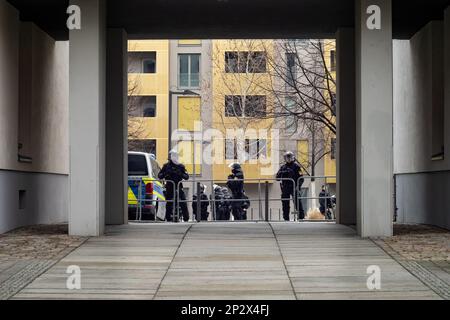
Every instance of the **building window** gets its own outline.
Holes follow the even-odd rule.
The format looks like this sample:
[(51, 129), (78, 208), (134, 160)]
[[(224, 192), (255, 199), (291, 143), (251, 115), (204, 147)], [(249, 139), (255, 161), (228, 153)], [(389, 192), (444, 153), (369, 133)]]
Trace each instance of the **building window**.
[(264, 139), (246, 139), (245, 142), (245, 151), (247, 155), (249, 160), (253, 160), (258, 159), (262, 157), (267, 157), (267, 141)]
[(331, 104), (333, 115), (335, 116), (337, 111), (336, 107), (337, 105), (337, 100), (336, 93), (332, 93), (331, 96)]
[(149, 118), (152, 117), (156, 117), (156, 103), (157, 99), (156, 96), (130, 96), (128, 102), (128, 113), (130, 117), (145, 117)]
[(179, 88), (199, 88), (200, 84), (200, 54), (179, 54)]
[(228, 117), (242, 117), (243, 113), (242, 98), (241, 96), (225, 96), (225, 116)]
[(128, 52), (128, 57), (129, 73), (137, 73), (152, 74), (156, 73), (156, 64), (157, 56), (156, 52), (152, 51), (146, 52), (133, 52)]
[(336, 54), (335, 50), (331, 50), (330, 53), (330, 70), (331, 72), (335, 72), (336, 70)]
[(332, 138), (331, 141), (331, 149), (330, 156), (331, 154), (331, 159), (334, 160), (336, 159), (336, 138)]
[(256, 95), (252, 96), (246, 96), (244, 110), (244, 116), (246, 117), (257, 118), (264, 118), (266, 115), (266, 96)]
[(225, 52), (225, 69), (226, 73), (237, 73), (239, 72), (238, 63), (239, 59), (238, 58), (238, 53), (236, 52)]
[(297, 57), (295, 53), (287, 53), (286, 55), (287, 73), (286, 78), (287, 76), (287, 85), (293, 87), (295, 86), (297, 77), (297, 60), (296, 62)]
[(143, 73), (156, 73), (156, 59), (146, 59), (144, 60), (143, 61)]
[(128, 149), (129, 151), (140, 152), (148, 153), (157, 156), (156, 152), (157, 150), (157, 141), (153, 139), (134, 139), (128, 141)]
[(225, 54), (225, 69), (226, 73), (265, 73), (267, 69), (267, 61), (265, 52), (238, 52), (227, 51)]
[(238, 159), (237, 141), (234, 139), (226, 139), (225, 144), (225, 159), (228, 160), (233, 160)]
[(296, 133), (297, 129), (297, 118), (293, 113), (295, 112), (296, 102), (293, 98), (286, 98), (285, 105), (287, 115), (285, 118), (285, 127), (286, 134), (292, 135), (292, 134)]
[(267, 113), (266, 106), (266, 96), (256, 95), (246, 96), (244, 100), (244, 96), (225, 96), (225, 116), (228, 117), (242, 117), (242, 116), (254, 118), (261, 118), (265, 117)]

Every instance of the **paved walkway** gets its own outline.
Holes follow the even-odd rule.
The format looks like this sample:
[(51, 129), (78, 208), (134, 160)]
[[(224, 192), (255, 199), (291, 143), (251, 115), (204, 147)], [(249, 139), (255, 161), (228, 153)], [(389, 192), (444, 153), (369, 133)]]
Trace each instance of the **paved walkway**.
[[(16, 295), (15, 299), (243, 299), (440, 299), (439, 295), (426, 286), (397, 262), (380, 247), (370, 240), (360, 239), (352, 229), (338, 225), (322, 223), (290, 224), (278, 223), (219, 223), (191, 225), (185, 224), (132, 225), (109, 228), (105, 237), (92, 238), (57, 263)], [(78, 265), (82, 272), (81, 280), (82, 290), (66, 290), (67, 266)], [(367, 266), (376, 265), (381, 268), (381, 290), (371, 291), (367, 289)]]

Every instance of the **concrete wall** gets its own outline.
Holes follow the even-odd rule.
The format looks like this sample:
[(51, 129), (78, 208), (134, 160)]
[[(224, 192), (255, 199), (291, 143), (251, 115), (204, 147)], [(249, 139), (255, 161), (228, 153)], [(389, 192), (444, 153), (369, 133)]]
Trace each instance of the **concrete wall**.
[[(444, 89), (449, 73), (448, 63), (449, 55), (445, 51), (445, 42), (449, 42), (448, 31), (444, 37), (444, 24), (438, 20), (427, 25), (410, 40), (402, 41), (394, 41), (394, 170), (396, 177), (396, 193), (397, 221), (403, 223), (425, 223), (450, 228), (450, 205), (448, 198), (450, 191), (450, 141), (448, 131), (450, 120), (450, 111), (448, 107), (449, 92)], [(432, 160), (434, 135), (440, 124), (445, 151), (443, 160)], [(441, 119), (442, 123), (436, 123), (436, 112), (440, 108), (444, 114), (438, 115), (437, 120)]]
[[(432, 118), (433, 105), (438, 104), (443, 105), (443, 62), (442, 57), (443, 43), (442, 22), (435, 21), (429, 24), (416, 34), (411, 40), (395, 41), (393, 51), (394, 63), (394, 173), (398, 174), (422, 172), (429, 172), (441, 170), (450, 170), (450, 139), (446, 139), (446, 158), (442, 161), (432, 161), (432, 131), (433, 127)], [(433, 94), (436, 90), (435, 86), (440, 86), (442, 94)], [(435, 37), (439, 38), (440, 45), (432, 45)], [(432, 73), (433, 69), (441, 71)]]
[[(66, 175), (22, 172), (0, 170), (0, 234), (22, 226), (38, 224), (46, 224), (63, 223), (67, 222), (68, 212), (68, 178)], [(19, 194), (21, 190), (26, 191), (23, 201), (23, 209), (19, 205)]]
[[(0, 225), (0, 233), (25, 225), (39, 223), (51, 223), (67, 221), (68, 148), (68, 44), (64, 42), (56, 42), (33, 24), (20, 22), (18, 12), (5, 1), (0, 1), (0, 151)], [(19, 190), (26, 191), (24, 209), (19, 210)], [(31, 163), (18, 162), (18, 154), (33, 158)], [(18, 149), (19, 142), (23, 145), (22, 150)]]
[(10, 5), (4, 1), (0, 1), (0, 97), (0, 151), (0, 169), (13, 169), (17, 166), (18, 120), (19, 76), (19, 49), (20, 25), (18, 12)]
[(450, 171), (444, 172), (421, 173), (411, 174), (402, 174), (396, 176), (397, 212), (397, 221), (400, 223), (421, 223), (439, 226), (443, 228), (450, 229), (450, 202), (448, 199), (450, 192)]

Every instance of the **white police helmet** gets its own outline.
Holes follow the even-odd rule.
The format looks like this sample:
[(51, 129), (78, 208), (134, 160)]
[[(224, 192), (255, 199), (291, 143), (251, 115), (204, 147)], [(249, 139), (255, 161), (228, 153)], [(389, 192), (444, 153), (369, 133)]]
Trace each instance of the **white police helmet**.
[(284, 159), (287, 163), (291, 163), (295, 161), (295, 156), (293, 152), (291, 151), (287, 151), (284, 155)]
[(179, 155), (177, 151), (173, 150), (172, 150), (169, 152), (169, 156), (168, 160), (172, 161), (175, 164), (179, 164)]

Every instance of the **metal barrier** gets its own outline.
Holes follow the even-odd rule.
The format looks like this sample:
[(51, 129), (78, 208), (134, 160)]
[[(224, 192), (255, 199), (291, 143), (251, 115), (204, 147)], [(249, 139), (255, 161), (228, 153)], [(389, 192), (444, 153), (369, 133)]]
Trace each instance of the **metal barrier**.
[[(317, 206), (309, 206), (308, 202), (305, 209), (301, 204), (303, 201), (319, 200), (319, 203), (325, 201), (325, 207), (321, 206), (320, 211), (331, 216), (326, 220), (335, 220), (335, 212), (336, 198), (328, 192), (329, 185), (326, 181), (328, 179), (335, 179), (335, 176), (303, 176), (297, 182), (290, 178), (248, 179), (235, 179), (232, 181), (245, 183), (252, 182), (257, 184), (257, 198), (239, 199), (227, 198), (226, 202), (231, 203), (247, 201), (251, 204), (246, 212), (247, 214), (247, 221), (274, 221), (274, 212), (279, 221), (284, 220), (282, 213), (282, 208), (278, 208), (278, 215), (275, 208), (271, 208), (270, 203), (276, 201), (280, 203), (287, 201), (294, 204), (294, 221), (301, 221), (300, 212), (299, 208), (303, 208), (305, 218), (309, 207), (316, 210)], [(180, 205), (183, 203), (187, 204), (197, 202), (195, 221), (201, 222), (201, 207), (202, 203), (207, 202), (211, 205), (211, 213), (207, 221), (218, 221), (218, 216), (216, 210), (216, 203), (224, 200), (215, 199), (214, 190), (214, 185), (224, 185), (230, 180), (226, 179), (221, 180), (207, 179), (186, 180), (176, 183), (169, 180), (162, 180), (150, 179), (153, 183), (157, 182), (165, 186), (169, 183), (173, 185), (174, 195), (172, 199), (167, 198), (166, 192), (164, 192), (164, 200), (160, 197), (155, 197), (153, 193), (150, 199), (146, 193), (146, 184), (143, 177), (129, 177), (128, 181), (133, 183), (137, 190), (136, 205), (136, 219), (131, 221), (143, 222), (143, 209), (154, 208), (154, 221), (157, 221), (158, 211), (164, 209), (160, 206), (163, 204), (173, 203), (172, 210), (172, 221), (180, 222)], [(325, 180), (323, 184), (326, 188), (326, 196), (317, 195), (306, 196), (302, 196), (301, 191), (301, 179), (308, 180)], [(279, 197), (271, 197), (269, 190), (270, 182), (281, 183), (288, 180), (294, 187), (295, 191), (293, 195), (289, 193), (289, 198)], [(187, 184), (193, 184), (193, 194), (197, 195), (196, 200), (192, 199), (181, 199), (180, 194), (182, 183)], [(209, 197), (206, 201), (201, 199), (200, 188), (201, 184), (209, 184), (211, 188), (211, 192)], [(128, 201), (129, 208), (133, 208), (133, 204), (134, 200)], [(258, 215), (254, 214), (255, 209), (254, 203), (257, 203)], [(192, 212), (192, 220), (189, 212), (189, 220), (194, 221), (194, 212)], [(318, 192), (321, 192), (321, 184), (319, 184)], [(166, 210), (164, 221), (167, 217), (167, 208)], [(261, 194), (264, 190), (264, 196)], [(289, 212), (291, 217), (292, 211)]]
[[(174, 181), (167, 180), (163, 181), (155, 179), (143, 177), (128, 177), (128, 188), (132, 189), (131, 191), (136, 198), (136, 200), (130, 199), (128, 197), (128, 214), (130, 214), (130, 208), (136, 207), (135, 220), (129, 220), (135, 222), (143, 222), (143, 209), (149, 209), (149, 214), (154, 216), (153, 220), (158, 222), (158, 210), (162, 210), (161, 204), (167, 205), (167, 203), (174, 202), (174, 200), (167, 200), (164, 192), (155, 198), (155, 183), (159, 183), (162, 185), (161, 192), (165, 188), (165, 184), (168, 183), (172, 184), (175, 191), (176, 186)], [(149, 194), (146, 191), (146, 186), (149, 182), (153, 183), (153, 193), (151, 194), (151, 198), (148, 198)], [(132, 187), (137, 187), (137, 197), (136, 195)], [(145, 182), (144, 179), (147, 179), (151, 181)], [(131, 181), (133, 185), (129, 185)], [(131, 192), (128, 190), (128, 194)], [(150, 219), (145, 221), (151, 221)]]
[[(319, 200), (319, 209), (321, 213), (325, 215), (326, 220), (336, 221), (336, 207), (337, 201), (336, 197), (329, 193), (329, 184), (326, 180), (331, 179), (336, 179), (336, 176), (303, 176), (298, 179), (296, 193), (297, 191), (297, 208), (299, 207), (302, 200)], [(311, 180), (311, 182), (318, 180), (325, 180), (324, 182), (323, 184), (319, 184), (319, 196), (301, 196), (301, 188), (304, 184), (305, 180)], [(322, 189), (322, 185), (325, 186), (325, 196), (320, 196)], [(317, 206), (311, 205), (306, 207), (312, 209), (317, 209)], [(307, 211), (306, 209), (304, 218), (307, 219)], [(320, 204), (321, 200), (325, 201), (324, 205)], [(304, 181), (301, 185), (300, 182), (303, 179)], [(300, 219), (298, 216), (297, 218), (299, 221)], [(317, 192), (316, 190), (313, 191)]]
[[(248, 198), (250, 199), (227, 199), (228, 203), (248, 201), (251, 203), (254, 202), (258, 202), (258, 219), (255, 220), (253, 208), (250, 208), (250, 213), (251, 219), (246, 221), (267, 221), (271, 220), (272, 214), (271, 210), (269, 207), (269, 203), (273, 201), (295, 201), (295, 199), (287, 198), (270, 198), (268, 193), (269, 191), (269, 182), (273, 181), (274, 182), (290, 181), (294, 187), (295, 181), (289, 178), (272, 178), (264, 179), (260, 178), (258, 179), (234, 179), (233, 182), (257, 182), (258, 186), (258, 195), (257, 199)], [(217, 217), (216, 206), (215, 205), (218, 200), (211, 196), (214, 194), (214, 185), (225, 184), (230, 180), (226, 179), (218, 180), (210, 179), (198, 179), (194, 180), (188, 180), (180, 181), (177, 186), (177, 192), (180, 191), (181, 184), (195, 183), (197, 192), (197, 222), (200, 214), (199, 214), (202, 202), (209, 202), (212, 206), (212, 221), (218, 221)], [(199, 185), (209, 183), (211, 187), (211, 195), (209, 200), (199, 200)], [(180, 203), (192, 203), (195, 201), (187, 199), (180, 201), (179, 193), (178, 194), (176, 207), (177, 209), (176, 215), (178, 220), (180, 219)], [(261, 194), (263, 183), (265, 187), (265, 195), (263, 199)], [(264, 202), (264, 217), (262, 216), (263, 200)], [(281, 208), (280, 210), (279, 216), (281, 213)]]

